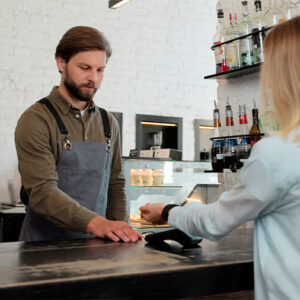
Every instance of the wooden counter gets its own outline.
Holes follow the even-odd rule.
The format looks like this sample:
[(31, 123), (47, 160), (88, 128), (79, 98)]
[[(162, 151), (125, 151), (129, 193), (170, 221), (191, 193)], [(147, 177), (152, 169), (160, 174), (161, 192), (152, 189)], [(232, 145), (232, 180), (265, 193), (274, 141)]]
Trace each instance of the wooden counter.
[(185, 298), (211, 294), (248, 290), (253, 290), (252, 234), (252, 230), (239, 229), (222, 241), (217, 243), (204, 240), (201, 244), (201, 248), (183, 249), (176, 245), (167, 245), (160, 249), (156, 249), (142, 241), (135, 244), (115, 243), (99, 239), (47, 242), (38, 242), (24, 243), (20, 242), (0, 244), (0, 299), (63, 299), (94, 299), (98, 298), (139, 299)]

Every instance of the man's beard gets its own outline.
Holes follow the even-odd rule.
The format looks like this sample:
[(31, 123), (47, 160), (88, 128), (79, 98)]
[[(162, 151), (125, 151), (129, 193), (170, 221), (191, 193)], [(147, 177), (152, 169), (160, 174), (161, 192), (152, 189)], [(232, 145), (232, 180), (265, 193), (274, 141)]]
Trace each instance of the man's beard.
[[(66, 66), (65, 72), (65, 76), (64, 85), (70, 94), (70, 95), (79, 100), (82, 101), (88, 102), (92, 100), (94, 96), (98, 89), (94, 83), (90, 83), (79, 85), (79, 86), (70, 78), (69, 73), (67, 68)], [(83, 91), (82, 92), (81, 87), (85, 87), (94, 88), (94, 90), (92, 91)]]

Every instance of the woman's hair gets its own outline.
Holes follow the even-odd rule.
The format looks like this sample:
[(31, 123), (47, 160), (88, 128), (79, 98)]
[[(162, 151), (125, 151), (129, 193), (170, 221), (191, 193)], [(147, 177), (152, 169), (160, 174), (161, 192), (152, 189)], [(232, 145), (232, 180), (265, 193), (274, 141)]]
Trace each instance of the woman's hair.
[(261, 82), (262, 100), (264, 105), (271, 100), (274, 105), (276, 115), (280, 124), (280, 129), (279, 133), (286, 137), (295, 127), (300, 126), (300, 15), (275, 27), (268, 33), (264, 41), (265, 60), (262, 68), (261, 77)]
[(111, 47), (109, 42), (103, 34), (103, 33), (94, 28), (85, 26), (77, 26), (70, 29), (64, 34), (57, 47), (55, 53), (55, 57), (62, 57), (67, 63), (71, 58), (71, 57), (78, 53), (83, 51), (94, 50), (101, 50), (106, 51), (106, 56), (108, 60), (112, 52)]

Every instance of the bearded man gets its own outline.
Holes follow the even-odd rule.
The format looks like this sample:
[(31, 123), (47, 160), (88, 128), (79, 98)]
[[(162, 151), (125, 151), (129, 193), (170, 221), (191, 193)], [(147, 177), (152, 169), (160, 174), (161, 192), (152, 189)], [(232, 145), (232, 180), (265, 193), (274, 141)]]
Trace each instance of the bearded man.
[(54, 87), (49, 96), (40, 100), (31, 106), (23, 113), (18, 122), (15, 133), (15, 139), (22, 185), (22, 195), (26, 195), (26, 214), (20, 236), (20, 240), (29, 241), (56, 240), (95, 237), (108, 238), (114, 241), (135, 242), (142, 237), (138, 232), (131, 228), (127, 222), (128, 216), (124, 186), (125, 182), (122, 171), (119, 128), (116, 119), (102, 108), (97, 107), (93, 101), (93, 97), (101, 84), (108, 59), (111, 55), (110, 43), (101, 32), (94, 28), (83, 26), (78, 26), (72, 28), (65, 33), (57, 46), (55, 56), (58, 70), (61, 74), (61, 81), (59, 87)]

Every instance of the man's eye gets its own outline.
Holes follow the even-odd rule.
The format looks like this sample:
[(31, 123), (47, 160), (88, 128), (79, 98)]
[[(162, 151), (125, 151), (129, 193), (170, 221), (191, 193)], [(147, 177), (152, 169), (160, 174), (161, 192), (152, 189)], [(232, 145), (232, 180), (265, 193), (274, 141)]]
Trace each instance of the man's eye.
[(104, 69), (98, 69), (98, 72), (103, 73), (104, 71)]
[(80, 68), (83, 70), (88, 70), (90, 68), (87, 66), (81, 66)]

